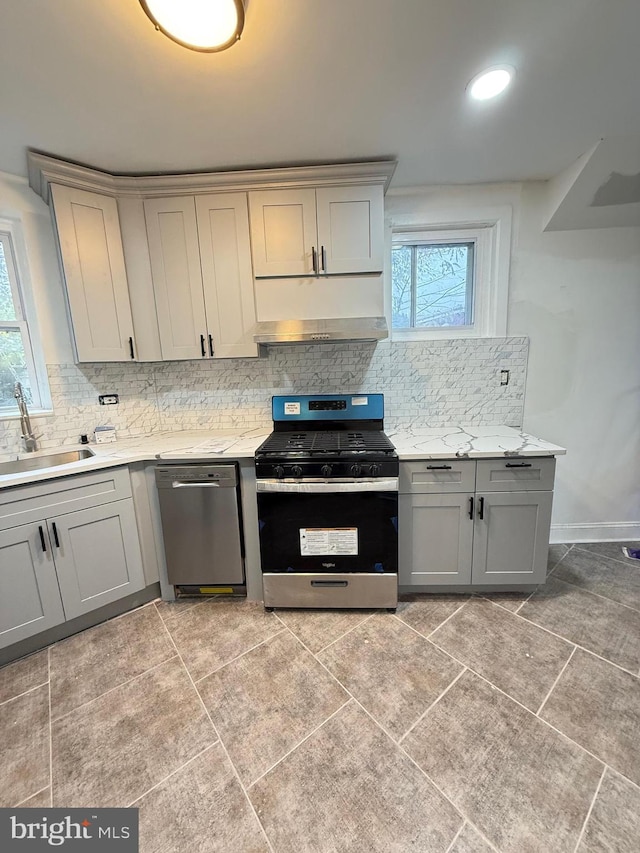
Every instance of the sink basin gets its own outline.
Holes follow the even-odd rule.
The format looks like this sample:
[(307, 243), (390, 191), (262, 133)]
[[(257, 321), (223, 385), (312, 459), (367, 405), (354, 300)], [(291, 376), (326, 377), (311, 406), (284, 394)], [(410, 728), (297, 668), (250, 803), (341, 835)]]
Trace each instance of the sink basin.
[(82, 448), (82, 449), (57, 452), (45, 455), (40, 455), (8, 462), (0, 463), (0, 475), (18, 473), (63, 465), (92, 457), (94, 454), (90, 449)]

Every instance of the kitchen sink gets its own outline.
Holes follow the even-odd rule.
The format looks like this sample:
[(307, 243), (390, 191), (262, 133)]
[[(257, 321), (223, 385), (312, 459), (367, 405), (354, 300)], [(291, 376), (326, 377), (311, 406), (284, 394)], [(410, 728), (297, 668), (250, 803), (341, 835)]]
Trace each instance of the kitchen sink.
[(89, 458), (95, 455), (90, 449), (83, 448), (81, 449), (57, 452), (49, 454), (36, 456), (2, 463), (0, 463), (0, 475), (17, 473), (59, 466)]

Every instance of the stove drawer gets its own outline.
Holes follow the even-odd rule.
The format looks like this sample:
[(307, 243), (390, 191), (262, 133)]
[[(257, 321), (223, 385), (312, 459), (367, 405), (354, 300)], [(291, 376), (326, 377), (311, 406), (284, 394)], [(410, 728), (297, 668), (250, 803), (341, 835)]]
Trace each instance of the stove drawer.
[(476, 472), (476, 462), (472, 460), (446, 459), (431, 459), (427, 460), (406, 462), (400, 462), (399, 490), (400, 494), (473, 492), (475, 488)]
[(359, 609), (396, 608), (398, 593), (398, 583), (397, 574), (391, 573), (379, 574), (369, 573), (325, 575), (312, 573), (280, 574), (264, 573), (263, 578), (263, 594), (265, 607), (324, 608), (342, 608)]

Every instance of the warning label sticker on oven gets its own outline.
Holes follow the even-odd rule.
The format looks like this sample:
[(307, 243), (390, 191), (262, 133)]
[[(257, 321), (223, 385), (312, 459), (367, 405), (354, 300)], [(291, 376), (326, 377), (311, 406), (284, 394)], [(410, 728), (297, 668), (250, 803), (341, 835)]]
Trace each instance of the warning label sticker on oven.
[(284, 415), (300, 415), (301, 411), (301, 406), (299, 402), (284, 402)]
[(300, 542), (301, 556), (348, 555), (358, 555), (358, 528), (300, 528)]

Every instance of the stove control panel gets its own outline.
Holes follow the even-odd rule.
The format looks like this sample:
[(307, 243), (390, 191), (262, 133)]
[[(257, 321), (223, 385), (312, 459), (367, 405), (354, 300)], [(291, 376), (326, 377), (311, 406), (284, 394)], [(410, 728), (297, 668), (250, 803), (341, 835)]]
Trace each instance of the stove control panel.
[(393, 457), (375, 462), (365, 462), (341, 461), (333, 463), (301, 461), (292, 463), (285, 461), (277, 462), (256, 460), (256, 475), (258, 479), (283, 479), (302, 480), (310, 478), (317, 479), (325, 479), (344, 478), (353, 479), (387, 477), (397, 477), (399, 472), (399, 464), (397, 458)]

